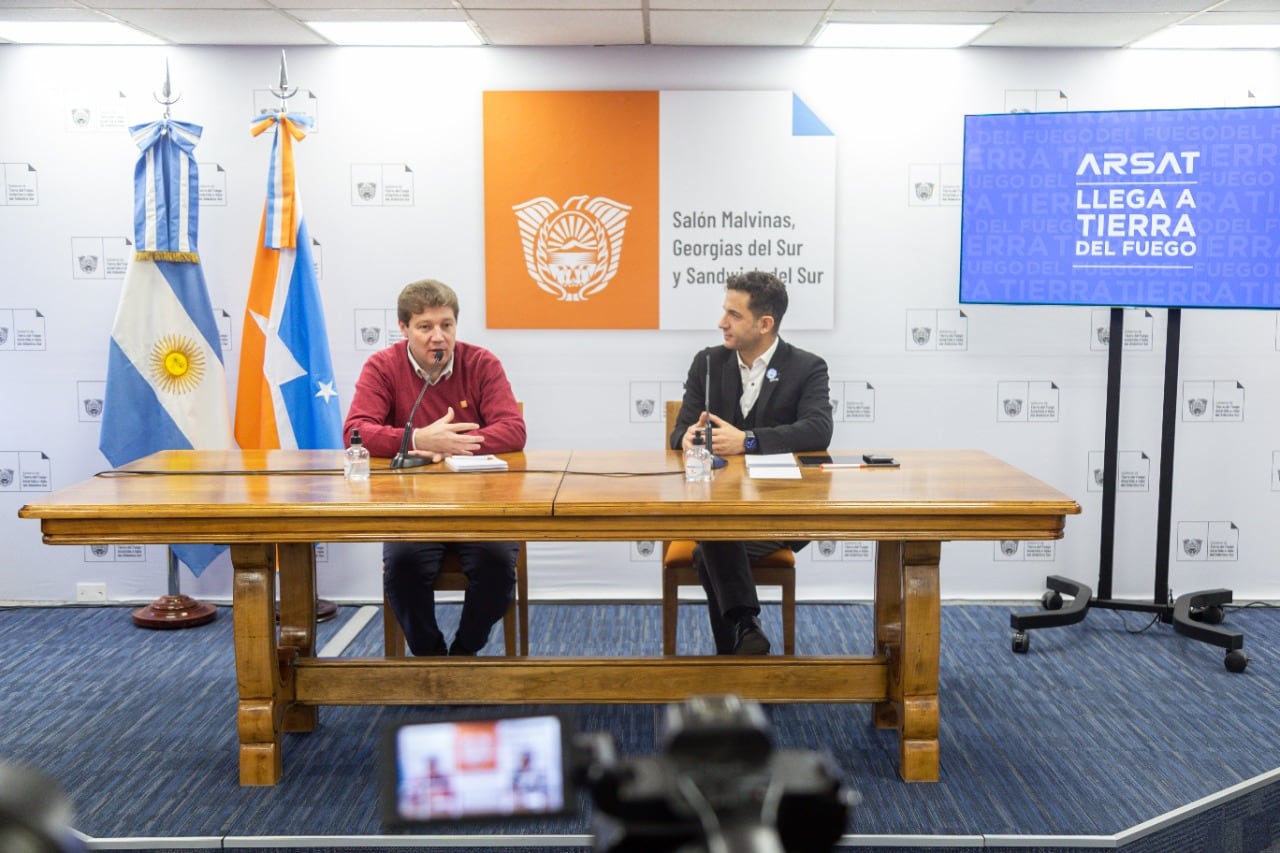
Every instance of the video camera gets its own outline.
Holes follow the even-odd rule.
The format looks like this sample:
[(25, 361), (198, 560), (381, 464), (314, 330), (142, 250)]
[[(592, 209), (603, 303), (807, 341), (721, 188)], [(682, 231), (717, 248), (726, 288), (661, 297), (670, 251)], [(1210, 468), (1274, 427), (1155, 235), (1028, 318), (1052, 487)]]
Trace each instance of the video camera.
[(480, 721), (474, 719), (398, 725), (388, 733), (383, 795), (385, 821), (400, 825), (449, 820), (564, 814), (572, 809), (574, 786), (585, 789), (594, 803), (594, 849), (606, 853), (652, 853), (656, 851), (750, 853), (830, 850), (841, 836), (857, 794), (844, 789), (838, 770), (826, 753), (803, 750), (774, 750), (762, 707), (735, 696), (696, 697), (667, 709), (659, 755), (620, 759), (608, 733), (570, 734), (566, 719), (558, 715), (525, 715)]

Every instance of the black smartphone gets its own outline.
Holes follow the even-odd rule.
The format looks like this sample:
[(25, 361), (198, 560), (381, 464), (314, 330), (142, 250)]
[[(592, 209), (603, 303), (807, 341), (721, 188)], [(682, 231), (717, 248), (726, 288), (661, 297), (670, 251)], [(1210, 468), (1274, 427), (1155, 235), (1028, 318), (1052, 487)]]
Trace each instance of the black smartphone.
[(822, 453), (824, 454), (815, 454), (797, 455), (797, 460), (801, 466), (815, 466), (832, 463), (833, 459), (830, 454)]
[(898, 465), (897, 461), (890, 455), (867, 453), (862, 455), (863, 462), (869, 466), (875, 466), (894, 467)]
[(389, 728), (384, 736), (380, 793), (384, 823), (393, 826), (500, 817), (536, 817), (565, 814), (575, 805), (570, 786), (569, 747), (571, 735), (568, 718), (562, 714), (545, 713), (483, 718), (468, 713), (427, 722), (397, 724)]

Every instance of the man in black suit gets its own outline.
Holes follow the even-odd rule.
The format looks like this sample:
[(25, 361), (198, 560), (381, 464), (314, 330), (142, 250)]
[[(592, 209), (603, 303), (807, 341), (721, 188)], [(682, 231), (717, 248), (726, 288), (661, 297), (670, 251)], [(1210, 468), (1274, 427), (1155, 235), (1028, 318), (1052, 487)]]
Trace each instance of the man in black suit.
[[(757, 453), (782, 453), (826, 450), (831, 439), (833, 428), (827, 365), (822, 358), (780, 340), (778, 330), (789, 301), (784, 284), (772, 274), (753, 271), (728, 278), (719, 328), (725, 344), (697, 353), (685, 383), (683, 403), (668, 445), (674, 449), (688, 449), (696, 432), (712, 422), (712, 452), (718, 456)], [(759, 602), (749, 562), (781, 547), (802, 548), (805, 542), (700, 542), (694, 550), (694, 563), (706, 593), (717, 654), (767, 655), (770, 644), (759, 623)], [(710, 379), (709, 412), (705, 411), (708, 375)]]

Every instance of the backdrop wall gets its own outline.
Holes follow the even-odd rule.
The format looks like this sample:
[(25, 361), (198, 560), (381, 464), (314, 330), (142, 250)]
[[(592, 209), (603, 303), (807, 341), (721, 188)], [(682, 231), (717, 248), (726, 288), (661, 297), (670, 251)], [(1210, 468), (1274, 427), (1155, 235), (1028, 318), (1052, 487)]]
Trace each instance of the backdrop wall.
[[(976, 447), (996, 454), (1078, 499), (1084, 508), (1058, 543), (955, 543), (944, 546), (943, 594), (950, 598), (1035, 598), (1047, 573), (1096, 580), (1101, 490), (1094, 478), (1103, 445), (1106, 310), (957, 305), (961, 148), (965, 113), (1031, 110), (1191, 107), (1278, 103), (1280, 57), (1274, 52), (1047, 51), (1043, 50), (884, 51), (642, 48), (538, 49), (288, 49), (289, 76), (319, 127), (295, 148), (344, 411), (367, 349), (357, 325), (379, 315), (394, 325), (394, 297), (408, 281), (432, 276), (450, 283), (461, 296), (460, 337), (497, 351), (525, 408), (531, 448), (648, 448), (662, 445), (661, 405), (645, 415), (637, 400), (677, 398), (693, 352), (718, 340), (714, 305), (698, 331), (488, 330), (485, 323), (482, 92), (502, 89), (791, 90), (836, 134), (835, 318), (832, 331), (782, 330), (785, 337), (828, 358), (837, 408), (835, 448)], [(200, 252), (213, 303), (222, 324), (228, 377), (236, 381), (242, 320), (265, 184), (270, 141), (249, 136), (249, 123), (279, 76), (279, 50), (264, 48), (0, 48), (0, 259), (0, 384), (5, 402), (0, 415), (0, 488), (0, 601), (74, 601), (77, 583), (105, 581), (110, 599), (149, 600), (166, 589), (164, 547), (54, 548), (41, 544), (38, 524), (15, 516), (23, 504), (107, 467), (97, 447), (106, 352), (132, 230), (132, 171), (137, 154), (124, 128), (157, 118), (166, 57), (179, 100), (172, 116), (206, 128), (196, 152), (201, 168)], [(1280, 530), (1274, 522), (1280, 505), (1280, 328), (1276, 312), (1187, 312), (1183, 316), (1171, 582), (1176, 592), (1229, 585), (1239, 599), (1280, 597)], [(1114, 594), (1148, 598), (1153, 570), (1165, 315), (1162, 310), (1127, 312)], [(535, 598), (658, 598), (657, 557), (642, 543), (547, 543), (531, 547), (531, 591)], [(809, 599), (869, 598), (873, 553), (865, 544), (807, 548), (800, 556), (799, 595)], [(319, 591), (332, 600), (380, 598), (380, 551), (375, 545), (320, 545)], [(214, 600), (230, 598), (231, 567), (225, 555), (197, 579), (183, 570), (182, 591)], [(372, 168), (401, 182), (401, 195), (374, 205), (356, 199), (352, 181)], [(1010, 394), (1032, 403), (1012, 417), (1000, 404)], [(1215, 404), (1197, 416), (1185, 402), (1208, 395)], [(719, 128), (727, 140), (753, 130), (746, 124)], [(85, 254), (101, 258), (91, 271), (79, 262)]]

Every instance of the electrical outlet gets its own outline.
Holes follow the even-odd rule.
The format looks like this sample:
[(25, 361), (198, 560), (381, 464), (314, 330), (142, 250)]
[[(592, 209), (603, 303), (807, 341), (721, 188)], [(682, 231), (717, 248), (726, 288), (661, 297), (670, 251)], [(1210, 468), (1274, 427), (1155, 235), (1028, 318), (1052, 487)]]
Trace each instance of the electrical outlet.
[(76, 601), (82, 603), (103, 603), (107, 602), (106, 583), (76, 583)]

